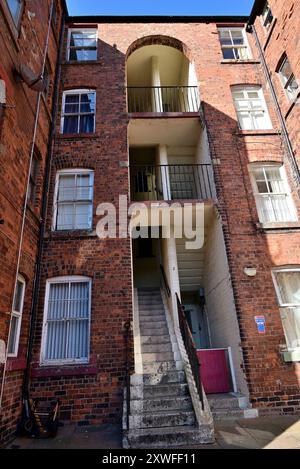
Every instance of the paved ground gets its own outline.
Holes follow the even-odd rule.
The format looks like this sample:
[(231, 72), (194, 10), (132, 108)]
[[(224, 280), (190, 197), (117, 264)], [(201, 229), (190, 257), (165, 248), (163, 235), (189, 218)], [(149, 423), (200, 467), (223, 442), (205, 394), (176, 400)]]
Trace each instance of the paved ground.
[[(300, 449), (300, 415), (298, 416), (274, 416), (262, 417), (254, 419), (230, 420), (224, 420), (216, 423), (215, 427), (216, 433), (216, 443), (212, 445), (197, 446), (197, 449), (257, 449), (261, 448), (270, 449), (284, 449), (288, 448)], [(18, 438), (8, 446), (8, 449), (121, 449), (121, 428), (117, 425), (106, 425), (95, 428), (83, 428), (67, 425), (59, 428), (59, 432), (56, 438), (48, 440), (35, 440), (22, 438)]]

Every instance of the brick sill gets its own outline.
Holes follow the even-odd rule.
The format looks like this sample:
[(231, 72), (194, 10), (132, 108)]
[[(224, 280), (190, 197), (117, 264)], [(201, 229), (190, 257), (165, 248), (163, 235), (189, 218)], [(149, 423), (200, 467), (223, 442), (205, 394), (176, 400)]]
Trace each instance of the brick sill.
[(236, 134), (238, 136), (261, 136), (275, 135), (279, 135), (282, 133), (275, 130), (270, 129), (264, 130), (244, 130), (240, 129)]
[(70, 61), (64, 60), (66, 61), (61, 62), (61, 65), (89, 65), (100, 64), (103, 63), (99, 60), (95, 60), (81, 61)]
[(224, 59), (219, 63), (224, 64), (237, 64), (241, 65), (246, 64), (258, 64), (262, 63), (258, 60), (256, 59), (238, 60), (240, 59)]
[(57, 366), (56, 367), (50, 366), (41, 366), (40, 368), (32, 369), (31, 373), (31, 377), (46, 377), (59, 376), (63, 377), (68, 376), (96, 375), (98, 374), (98, 370), (96, 365), (66, 365), (61, 367)]
[(284, 230), (295, 229), (300, 229), (300, 224), (297, 220), (297, 222), (288, 222), (268, 223), (257, 223), (256, 226), (257, 228), (262, 229), (268, 231)]

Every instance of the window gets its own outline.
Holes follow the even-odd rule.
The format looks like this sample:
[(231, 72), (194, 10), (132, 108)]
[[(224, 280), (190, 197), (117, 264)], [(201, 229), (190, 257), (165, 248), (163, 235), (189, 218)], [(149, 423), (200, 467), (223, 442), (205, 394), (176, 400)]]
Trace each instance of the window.
[(265, 6), (263, 10), (262, 17), (262, 23), (264, 27), (268, 30), (273, 21), (274, 17), (273, 18), (272, 12), (268, 3), (266, 2)]
[(289, 193), (287, 180), (282, 166), (272, 165), (267, 165), (265, 166), (256, 166), (251, 169), (252, 177), (252, 181), (260, 222), (264, 223), (281, 222), (297, 221), (297, 217), (290, 193)]
[(97, 60), (97, 30), (89, 29), (84, 30), (74, 29), (70, 29), (68, 35), (68, 61), (92, 61)]
[(20, 19), (23, 5), (23, 1), (21, 0), (6, 0), (7, 4), (14, 22), (16, 26), (18, 26)]
[(13, 357), (17, 357), (18, 353), (21, 324), (23, 309), (25, 289), (25, 281), (23, 277), (19, 275), (17, 279), (16, 287), (14, 296), (13, 305), (10, 328), (10, 333), (8, 341), (8, 356)]
[(218, 31), (224, 59), (229, 59), (244, 60), (250, 58), (249, 51), (249, 47), (247, 43), (245, 31), (243, 28), (219, 28)]
[(85, 277), (61, 277), (47, 282), (46, 291), (42, 345), (41, 362), (46, 364), (61, 363), (87, 363), (89, 359), (89, 347), (91, 304), (91, 280)]
[(95, 131), (95, 116), (96, 92), (92, 90), (73, 90), (64, 92), (63, 97), (61, 132), (65, 134), (87, 133), (91, 133)]
[(92, 229), (93, 203), (93, 171), (87, 170), (66, 170), (58, 173), (57, 178), (55, 196), (55, 220), (54, 229), (59, 230), (69, 230)]
[(36, 193), (36, 189), (38, 173), (39, 163), (39, 159), (37, 155), (37, 152), (34, 152), (31, 165), (29, 184), (28, 201), (32, 204), (36, 203), (35, 202)]
[(280, 313), (288, 350), (300, 349), (300, 268), (287, 268), (283, 269), (273, 270), (273, 278), (280, 307)]
[(295, 99), (297, 96), (299, 89), (299, 87), (291, 68), (291, 66), (287, 57), (285, 56), (282, 62), (278, 72), (279, 72), (280, 78), (287, 96), (291, 101)]
[(250, 87), (234, 87), (232, 91), (235, 106), (240, 127), (243, 130), (271, 129), (272, 127), (265, 101), (261, 88), (257, 86), (252, 86)]

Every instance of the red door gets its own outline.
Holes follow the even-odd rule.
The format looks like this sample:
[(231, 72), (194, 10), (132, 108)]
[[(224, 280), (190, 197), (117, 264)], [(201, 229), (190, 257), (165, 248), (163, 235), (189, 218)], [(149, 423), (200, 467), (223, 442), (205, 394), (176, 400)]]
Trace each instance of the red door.
[(198, 358), (201, 365), (201, 378), (203, 385), (206, 394), (219, 393), (227, 393), (231, 391), (230, 382), (229, 371), (227, 363), (226, 354), (227, 350), (212, 349), (202, 350), (197, 351)]

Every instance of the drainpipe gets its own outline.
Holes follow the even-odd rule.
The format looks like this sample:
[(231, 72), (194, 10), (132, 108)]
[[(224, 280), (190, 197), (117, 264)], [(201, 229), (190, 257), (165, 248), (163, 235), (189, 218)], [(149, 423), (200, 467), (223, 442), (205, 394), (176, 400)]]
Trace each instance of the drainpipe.
[[(37, 106), (35, 116), (34, 126), (31, 149), (30, 158), (29, 171), (28, 169), (26, 192), (22, 214), (22, 220), (20, 238), (17, 260), (15, 282), (14, 287), (13, 298), (13, 302), (15, 296), (20, 264), (23, 244), (25, 224), (26, 219), (27, 205), (29, 193), (29, 188), (31, 169), (37, 132), (41, 98), (41, 93), (38, 93)], [(12, 313), (13, 305), (12, 305), (10, 317), (8, 337), (6, 348), (4, 368), (3, 372), (1, 388), (0, 399), (0, 409), (2, 408), (2, 404), (4, 392), (6, 374), (7, 368), (8, 348), (8, 344), (11, 331), (12, 319)], [(46, 61), (51, 27), (52, 16), (53, 12), (54, 0), (52, 0), (49, 16), (48, 27), (44, 52), (42, 67), (42, 75), (44, 75)]]
[[(300, 172), (298, 164), (295, 156), (293, 150), (286, 125), (285, 120), (282, 114), (270, 73), (267, 65), (262, 47), (260, 42), (254, 25), (247, 24), (247, 31), (254, 34), (255, 39), (258, 50), (259, 50), (260, 58), (267, 81), (270, 87), (271, 92), (275, 105), (276, 109), (280, 122), (284, 138), (289, 155), (293, 167), (297, 182), (297, 185), (300, 185)], [(298, 193), (300, 197), (300, 188)]]

